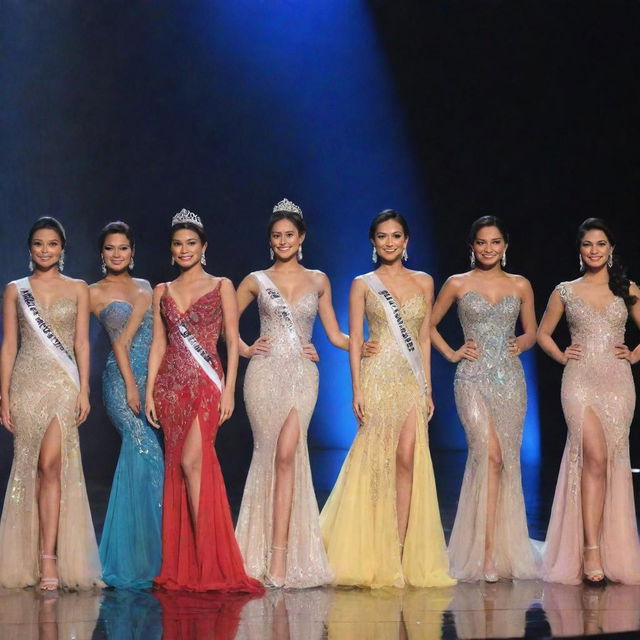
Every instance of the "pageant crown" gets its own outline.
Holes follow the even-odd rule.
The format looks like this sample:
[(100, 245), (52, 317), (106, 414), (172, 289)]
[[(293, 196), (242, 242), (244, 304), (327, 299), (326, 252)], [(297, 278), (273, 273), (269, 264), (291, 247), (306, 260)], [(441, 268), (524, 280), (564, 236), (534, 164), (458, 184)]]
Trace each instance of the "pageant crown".
[(172, 227), (178, 224), (183, 223), (190, 223), (197, 226), (203, 230), (203, 225), (199, 216), (192, 212), (184, 208), (178, 213), (173, 216), (171, 225)]
[(273, 207), (273, 213), (282, 212), (296, 213), (302, 218), (303, 216), (301, 208), (297, 205), (291, 201), (286, 198), (284, 198)]

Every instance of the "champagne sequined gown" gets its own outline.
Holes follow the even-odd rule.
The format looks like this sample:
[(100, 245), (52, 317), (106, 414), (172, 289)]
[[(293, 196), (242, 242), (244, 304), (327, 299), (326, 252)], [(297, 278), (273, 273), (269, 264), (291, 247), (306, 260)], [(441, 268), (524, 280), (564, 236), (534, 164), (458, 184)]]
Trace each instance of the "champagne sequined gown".
[[(217, 287), (202, 296), (183, 313), (178, 307), (167, 286), (159, 303), (167, 334), (167, 345), (153, 389), (154, 402), (165, 439), (165, 472), (162, 527), (162, 562), (160, 574), (155, 580), (156, 585), (172, 590), (262, 593), (263, 589), (259, 582), (247, 576), (235, 537), (224, 481), (214, 446), (219, 423), (220, 390), (198, 364), (185, 344), (179, 328), (182, 323), (211, 358), (213, 367), (222, 381), (224, 371), (216, 349), (223, 323), (220, 280)], [(197, 419), (202, 443), (200, 496), (196, 527), (192, 525), (185, 480), (181, 464), (184, 440)]]
[[(163, 472), (163, 456), (157, 430), (150, 426), (144, 416), (144, 407), (139, 415), (134, 414), (127, 403), (126, 386), (113, 352), (108, 357), (103, 376), (103, 400), (108, 416), (122, 438), (122, 443), (115, 472), (99, 549), (103, 568), (103, 580), (110, 586), (125, 589), (141, 589), (150, 587), (160, 568), (160, 554)], [(147, 375), (147, 363), (152, 331), (152, 314), (150, 309), (146, 314), (131, 343), (129, 359), (141, 398), (144, 398)], [(100, 319), (113, 343), (124, 329), (132, 313), (132, 306), (126, 301), (114, 300), (100, 312)]]
[(563, 372), (561, 399), (568, 430), (567, 440), (561, 464), (547, 535), (543, 560), (544, 580), (578, 585), (582, 578), (582, 562), (584, 546), (581, 495), (582, 455), (582, 426), (586, 411), (593, 411), (601, 424), (607, 447), (606, 489), (599, 545), (602, 565), (607, 577), (614, 581), (630, 584), (640, 584), (640, 553), (629, 454), (629, 430), (635, 407), (635, 390), (629, 361), (615, 358), (614, 345), (623, 343), (628, 312), (623, 299), (617, 296), (603, 309), (596, 309), (576, 294), (571, 283), (565, 282), (557, 287), (562, 300), (573, 343), (582, 345), (582, 359), (568, 361)]
[[(269, 336), (272, 340), (270, 354), (253, 356), (247, 369), (244, 386), (245, 403), (252, 429), (254, 442), (253, 456), (246, 483), (237, 526), (236, 533), (249, 575), (263, 580), (269, 569), (272, 531), (275, 476), (274, 464), (279, 435), (283, 424), (292, 410), (297, 412), (300, 431), (294, 465), (294, 482), (287, 549), (285, 586), (291, 588), (307, 588), (330, 583), (333, 576), (329, 567), (319, 528), (319, 514), (312, 481), (307, 443), (307, 431), (316, 402), (318, 390), (318, 371), (315, 364), (300, 354), (299, 346), (293, 344), (279, 315), (277, 305), (261, 286), (257, 301), (260, 315), (261, 336)], [(301, 344), (309, 343), (318, 308), (318, 292), (309, 292), (289, 306)]]
[[(14, 426), (14, 457), (0, 524), (0, 587), (22, 587), (38, 584), (40, 577), (40, 530), (37, 500), (37, 470), (41, 441), (49, 425), (57, 419), (62, 434), (60, 511), (57, 544), (57, 566), (61, 587), (72, 589), (88, 588), (101, 584), (101, 570), (95, 534), (88, 502), (82, 466), (78, 429), (75, 423), (75, 409), (78, 391), (55, 357), (43, 344), (24, 315), (22, 307), (18, 302), (19, 347), (12, 374), (10, 388), (11, 413)], [(63, 297), (47, 308), (36, 302), (39, 312), (69, 353), (73, 355), (77, 307), (75, 301)]]
[[(321, 528), (331, 567), (335, 571), (335, 584), (370, 587), (443, 586), (454, 584), (448, 572), (448, 560), (440, 517), (435, 483), (428, 442), (426, 401), (419, 383), (390, 330), (382, 303), (376, 294), (367, 289), (365, 309), (371, 339), (379, 342), (380, 351), (375, 355), (361, 360), (360, 380), (366, 416), (364, 424), (360, 426), (333, 490), (321, 514)], [(401, 428), (412, 408), (416, 410), (416, 439), (414, 453), (413, 478), (409, 520), (402, 554), (397, 530), (395, 470), (396, 451)], [(399, 306), (405, 325), (419, 349), (418, 334), (426, 313), (426, 303), (423, 295), (414, 295)]]
[(476, 361), (461, 360), (456, 371), (454, 386), (457, 410), (465, 431), (468, 447), (468, 454), (458, 508), (449, 546), (452, 575), (460, 580), (471, 581), (483, 579), (487, 504), (488, 448), (489, 429), (494, 429), (500, 443), (503, 465), (499, 483), (494, 532), (494, 560), (498, 576), (505, 578), (536, 578), (538, 573), (535, 550), (529, 539), (521, 480), (520, 455), (523, 424), (527, 404), (524, 374), (520, 359), (508, 353), (508, 341), (515, 335), (515, 325), (520, 313), (521, 300), (516, 296), (507, 296), (493, 304), (476, 291), (469, 291), (458, 300), (458, 312), (465, 339), (474, 339), (481, 353)]

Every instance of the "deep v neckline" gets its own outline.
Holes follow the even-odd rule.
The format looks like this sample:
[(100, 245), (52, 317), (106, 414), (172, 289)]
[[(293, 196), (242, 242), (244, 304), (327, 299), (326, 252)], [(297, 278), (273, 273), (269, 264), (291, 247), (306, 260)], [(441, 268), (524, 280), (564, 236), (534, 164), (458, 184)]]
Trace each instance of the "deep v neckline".
[(172, 301), (175, 309), (178, 313), (180, 317), (184, 317), (202, 300), (207, 296), (213, 293), (218, 291), (222, 282), (222, 279), (220, 279), (217, 285), (212, 289), (206, 292), (200, 296), (189, 305), (185, 311), (181, 310), (177, 302), (170, 291), (167, 284), (165, 295), (166, 298)]
[(398, 307), (402, 309), (408, 302), (417, 297), (424, 297), (424, 295), (419, 291), (408, 296), (404, 301), (400, 302), (400, 298), (393, 293), (389, 288), (375, 272), (371, 274), (375, 275)]
[(74, 299), (67, 296), (62, 296), (54, 301), (49, 306), (43, 304), (36, 294), (31, 281), (30, 277), (27, 277), (27, 281), (36, 306), (41, 313), (44, 312), (49, 313), (52, 308), (63, 300), (67, 300), (77, 305), (77, 303)]
[(591, 310), (596, 313), (601, 314), (608, 310), (611, 305), (619, 298), (614, 295), (610, 301), (601, 308), (596, 307), (586, 299), (582, 296), (575, 292), (573, 284), (569, 283), (572, 295), (578, 300), (580, 301)]
[(311, 290), (299, 296), (295, 301), (296, 302), (291, 302), (285, 297), (280, 289), (270, 276), (264, 270), (260, 272), (271, 282), (271, 283), (282, 299), (290, 308), (295, 306), (302, 300), (309, 295), (313, 295), (318, 296), (318, 290)]

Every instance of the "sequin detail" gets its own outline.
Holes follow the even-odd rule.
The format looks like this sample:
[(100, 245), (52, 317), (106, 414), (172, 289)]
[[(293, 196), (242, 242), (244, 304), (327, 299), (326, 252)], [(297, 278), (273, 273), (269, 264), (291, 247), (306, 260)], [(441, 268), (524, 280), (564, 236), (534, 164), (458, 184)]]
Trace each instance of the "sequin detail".
[[(44, 346), (18, 306), (20, 343), (12, 374), (10, 388), (11, 413), (15, 429), (14, 457), (0, 524), (0, 585), (6, 587), (23, 587), (36, 584), (40, 578), (39, 518), (36, 497), (37, 467), (42, 438), (53, 420), (57, 419), (62, 436), (61, 494), (57, 550), (57, 563), (61, 586), (72, 589), (101, 585), (98, 551), (86, 491), (75, 413), (77, 390), (55, 359)], [(69, 353), (73, 354), (76, 316), (76, 302), (63, 297), (48, 308), (38, 305), (40, 313)]]
[[(261, 323), (260, 336), (270, 336), (272, 346), (269, 354), (252, 356), (245, 376), (244, 391), (245, 404), (252, 429), (254, 442), (253, 456), (245, 487), (236, 533), (249, 575), (263, 580), (269, 568), (271, 540), (273, 522), (274, 462), (278, 439), (282, 426), (290, 412), (295, 409), (298, 415), (300, 434), (295, 456), (294, 469), (295, 475), (287, 550), (285, 585), (290, 588), (307, 588), (327, 584), (333, 577), (320, 536), (318, 508), (312, 482), (307, 444), (307, 431), (316, 402), (318, 389), (318, 371), (315, 364), (301, 355), (299, 348), (292, 340), (278, 312), (278, 301), (261, 290), (257, 300)], [(318, 296), (316, 292), (309, 292), (289, 306), (295, 328), (301, 344), (309, 343), (318, 307)]]
[(495, 521), (494, 560), (498, 574), (505, 578), (533, 578), (537, 576), (535, 552), (529, 540), (521, 481), (520, 457), (523, 423), (527, 404), (525, 380), (520, 359), (508, 353), (508, 341), (515, 336), (515, 326), (520, 312), (521, 302), (517, 296), (507, 296), (493, 304), (476, 291), (468, 291), (458, 300), (458, 315), (466, 339), (474, 339), (480, 354), (476, 361), (461, 360), (457, 367), (454, 384), (457, 411), (464, 428), (468, 446), (468, 454), (458, 508), (449, 546), (452, 574), (460, 580), (473, 581), (483, 579), (485, 549), (489, 429), (494, 428), (500, 444), (503, 463)]
[(549, 581), (578, 584), (582, 576), (583, 533), (581, 495), (583, 424), (587, 411), (593, 411), (601, 426), (607, 447), (607, 473), (604, 508), (599, 546), (603, 568), (609, 579), (629, 584), (640, 584), (640, 552), (630, 467), (628, 437), (635, 406), (635, 390), (629, 361), (615, 357), (615, 344), (623, 344), (628, 313), (623, 299), (617, 296), (601, 309), (596, 309), (578, 295), (570, 282), (563, 282), (557, 286), (563, 304), (573, 343), (582, 346), (582, 357), (578, 360), (569, 360), (563, 372), (561, 396), (563, 410), (568, 430), (566, 445), (560, 469), (548, 532), (544, 558), (544, 578)]

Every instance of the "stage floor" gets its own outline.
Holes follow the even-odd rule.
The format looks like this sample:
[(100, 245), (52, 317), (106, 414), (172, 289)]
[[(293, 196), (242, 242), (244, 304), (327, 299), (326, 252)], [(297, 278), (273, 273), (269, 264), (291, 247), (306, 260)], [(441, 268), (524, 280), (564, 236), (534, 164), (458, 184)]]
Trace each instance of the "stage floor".
[[(327, 588), (302, 591), (271, 591), (261, 598), (207, 594), (180, 594), (116, 591), (53, 594), (44, 596), (32, 590), (0, 591), (0, 639), (81, 640), (152, 640), (156, 639), (275, 640), (365, 639), (390, 640), (453, 640), (459, 638), (508, 638), (595, 637), (640, 638), (640, 586), (608, 585), (603, 588), (549, 584), (538, 581), (506, 581), (495, 584), (461, 584), (445, 589), (368, 590)], [(532, 538), (542, 539), (553, 494), (554, 472), (543, 466), (523, 465), (523, 481)], [(465, 453), (433, 453), (443, 520), (447, 537), (453, 521)], [(101, 529), (109, 487), (88, 483), (97, 529)], [(313, 469), (339, 467), (344, 452), (313, 452)], [(239, 505), (240, 489), (234, 486), (228, 493), (235, 513)], [(326, 488), (322, 487), (322, 474), (316, 474), (319, 502), (326, 500)]]

